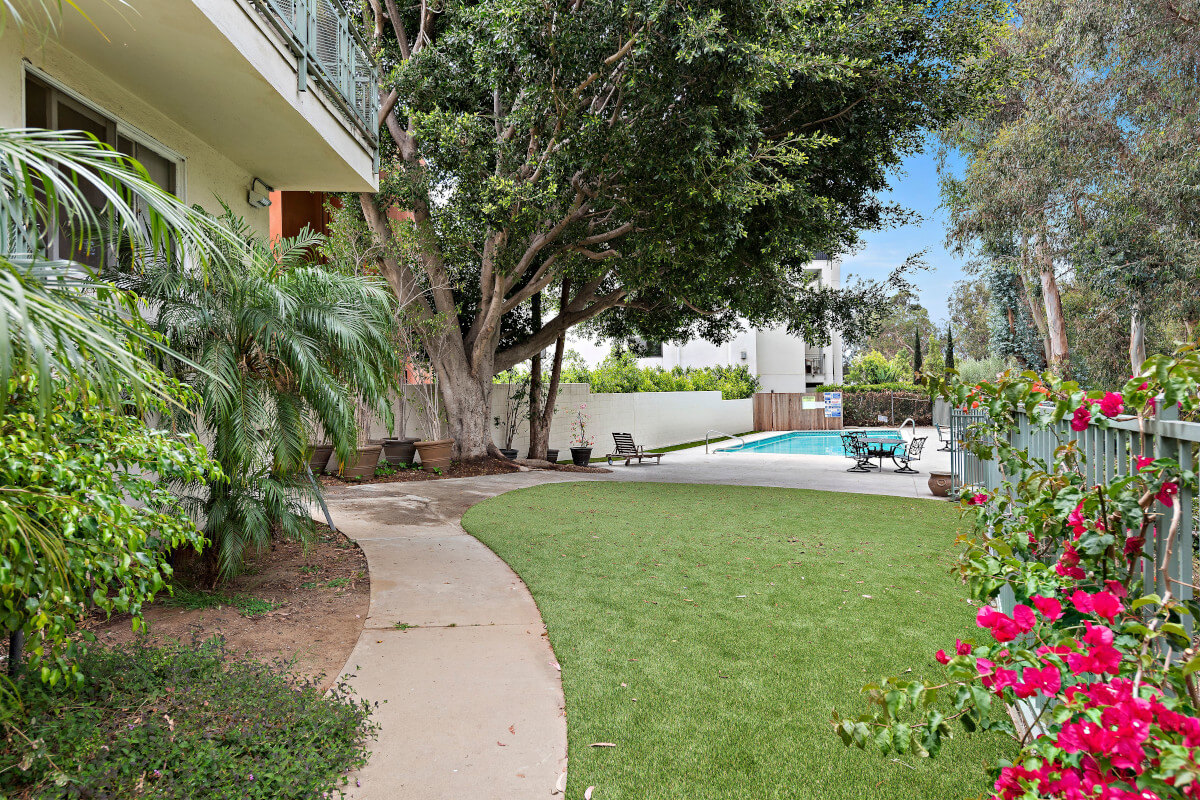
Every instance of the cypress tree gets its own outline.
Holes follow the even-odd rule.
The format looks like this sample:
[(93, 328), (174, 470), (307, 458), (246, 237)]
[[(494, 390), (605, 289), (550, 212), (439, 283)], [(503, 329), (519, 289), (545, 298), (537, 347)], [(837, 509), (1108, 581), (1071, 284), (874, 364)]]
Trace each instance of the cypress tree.
[(954, 343), (952, 329), (948, 327), (947, 338), (947, 342), (945, 356), (945, 369), (950, 370), (955, 368)]
[(923, 361), (921, 346), (920, 332), (919, 327), (915, 329), (914, 348), (914, 356), (913, 360), (914, 368), (914, 378), (919, 380), (922, 373)]

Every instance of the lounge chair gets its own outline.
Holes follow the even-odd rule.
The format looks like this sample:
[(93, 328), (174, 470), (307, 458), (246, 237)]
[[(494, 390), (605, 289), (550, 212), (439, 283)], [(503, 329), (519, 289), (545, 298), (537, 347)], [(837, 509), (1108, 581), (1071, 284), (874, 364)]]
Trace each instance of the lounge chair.
[(953, 449), (953, 442), (949, 429), (937, 423), (934, 424), (938, 438), (942, 445), (939, 449), (939, 452), (951, 452)]
[(647, 453), (642, 446), (635, 445), (631, 434), (614, 432), (615, 451), (607, 455), (607, 464), (612, 465), (614, 459), (624, 459), (625, 465), (629, 466), (631, 461), (635, 459), (640, 463), (645, 459), (654, 458), (657, 463), (661, 463), (661, 458), (665, 453)]
[(924, 445), (928, 437), (915, 438), (904, 447), (903, 453), (897, 452), (893, 455), (893, 460), (899, 464), (903, 462), (901, 468), (893, 471), (904, 474), (918, 474), (918, 471), (911, 468), (910, 463), (920, 460)]

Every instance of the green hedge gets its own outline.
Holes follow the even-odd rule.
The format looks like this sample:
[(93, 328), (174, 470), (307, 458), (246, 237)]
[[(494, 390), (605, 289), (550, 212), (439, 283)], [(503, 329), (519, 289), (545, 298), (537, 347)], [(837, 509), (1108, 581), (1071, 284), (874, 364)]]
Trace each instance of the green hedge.
[(821, 385), (814, 390), (818, 392), (834, 392), (839, 391), (845, 394), (853, 394), (873, 392), (901, 392), (928, 395), (927, 390), (920, 385), (909, 383), (885, 383), (881, 384)]

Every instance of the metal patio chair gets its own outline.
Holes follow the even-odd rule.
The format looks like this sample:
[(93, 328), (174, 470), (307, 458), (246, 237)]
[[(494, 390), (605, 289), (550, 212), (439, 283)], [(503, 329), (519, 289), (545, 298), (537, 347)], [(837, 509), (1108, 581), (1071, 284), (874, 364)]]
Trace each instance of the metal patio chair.
[(862, 433), (857, 431), (843, 432), (841, 436), (845, 455), (854, 461), (854, 466), (846, 470), (850, 472), (863, 473), (873, 471), (871, 464), (871, 456), (866, 445), (862, 440)]
[(897, 452), (893, 456), (893, 460), (899, 464), (903, 462), (901, 468), (893, 471), (904, 474), (918, 474), (918, 471), (911, 468), (911, 463), (920, 460), (924, 445), (928, 437), (919, 437), (914, 439), (906, 445), (902, 454)]

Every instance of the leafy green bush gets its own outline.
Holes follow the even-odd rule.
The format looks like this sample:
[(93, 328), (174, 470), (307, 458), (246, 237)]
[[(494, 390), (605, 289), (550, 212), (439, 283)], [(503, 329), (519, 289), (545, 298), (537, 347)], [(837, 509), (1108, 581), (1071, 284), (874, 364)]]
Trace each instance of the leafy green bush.
[(900, 351), (890, 360), (876, 350), (871, 350), (852, 359), (846, 371), (845, 378), (847, 383), (873, 385), (911, 381), (913, 377), (913, 367), (906, 352)]
[[(199, 549), (204, 539), (172, 490), (171, 484), (219, 480), (222, 475), (194, 434), (176, 434), (148, 427), (138, 416), (106, 410), (96, 393), (55, 382), (49, 392), (53, 407), (45, 410), (40, 401), (41, 388), (31, 375), (18, 375), (7, 381), (5, 403), (0, 414), (0, 628), (6, 633), (24, 631), (32, 665), (43, 680), (55, 683), (68, 676), (82, 680), (74, 661), (81, 647), (73, 636), (79, 618), (89, 610), (131, 614), (137, 629), (143, 604), (164, 589), (172, 572), (166, 559), (173, 548), (188, 546)], [(193, 395), (159, 376), (148, 376), (159, 391), (185, 404)], [(167, 406), (150, 396), (148, 401), (164, 413)]]
[(192, 646), (153, 647), (140, 643), (113, 649), (91, 649), (81, 666), (88, 679), (77, 691), (28, 681), (22, 688), (21, 703), (4, 703), (6, 737), (0, 741), (0, 761), (11, 767), (0, 771), (0, 794), (37, 798), (64, 797), (223, 798), (314, 798), (345, 783), (344, 773), (366, 763), (366, 739), (373, 734), (368, 702), (352, 700), (344, 683), (325, 693), (317, 679), (298, 678), (281, 662), (270, 665), (226, 654), (222, 641), (215, 639)]
[(928, 396), (928, 390), (918, 384), (908, 383), (884, 383), (882, 384), (864, 384), (842, 385), (824, 384), (817, 387), (814, 391), (819, 392), (839, 391), (845, 394), (855, 394), (875, 392), (894, 392), (921, 393)]
[(762, 387), (757, 378), (744, 365), (697, 368), (675, 367), (669, 370), (659, 367), (640, 367), (634, 354), (622, 351), (610, 353), (596, 368), (589, 370), (578, 357), (570, 363), (570, 369), (564, 368), (562, 381), (590, 383), (591, 391), (598, 393), (668, 392), (685, 391), (721, 391), (723, 399), (743, 399), (751, 396)]

